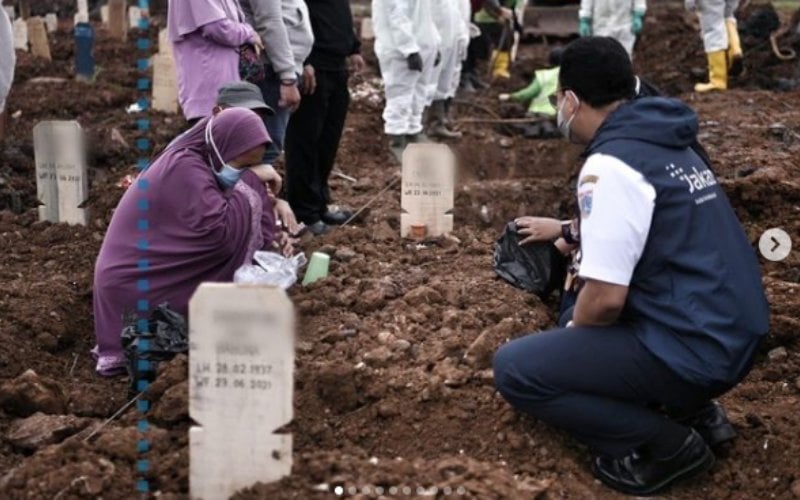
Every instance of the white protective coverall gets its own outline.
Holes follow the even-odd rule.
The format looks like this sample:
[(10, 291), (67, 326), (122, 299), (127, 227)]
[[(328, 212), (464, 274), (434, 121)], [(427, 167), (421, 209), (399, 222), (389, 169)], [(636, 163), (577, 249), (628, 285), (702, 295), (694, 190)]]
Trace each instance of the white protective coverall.
[(459, 32), (457, 44), (457, 63), (453, 70), (453, 76), (450, 82), (450, 88), (445, 92), (444, 88), (440, 84), (439, 91), (443, 94), (447, 94), (448, 98), (453, 98), (456, 94), (460, 84), (463, 63), (467, 58), (470, 39), (470, 30), (472, 22), (471, 0), (456, 0), (459, 14)]
[(13, 79), (16, 59), (15, 54), (13, 38), (13, 28), (11, 22), (5, 9), (0, 9), (0, 114), (4, 111), (7, 96), (10, 90)]
[(441, 58), (440, 63), (433, 71), (432, 80), (428, 84), (428, 105), (435, 100), (442, 100), (454, 97), (455, 93), (453, 89), (457, 89), (458, 85), (453, 86), (453, 80), (457, 77), (456, 72), (461, 64), (459, 49), (459, 42), (464, 28), (459, 4), (462, 0), (431, 0), (433, 9), (433, 19), (441, 40), (439, 51)]
[(696, 6), (699, 17), (705, 52), (709, 53), (728, 49), (729, 45), (728, 35), (725, 22), (727, 18), (735, 20), (734, 14), (739, 4), (739, 0), (696, 0)]
[[(385, 86), (386, 105), (384, 111), (385, 133), (389, 135), (411, 135), (419, 133), (423, 130), (422, 117), (427, 101), (427, 82), (431, 81), (435, 62), (440, 42), (440, 37), (432, 17), (432, 5), (436, 0), (372, 0), (372, 16), (375, 35), (375, 50), (379, 63)], [(419, 53), (423, 62), (423, 72), (408, 69), (407, 57), (414, 53)]]
[(581, 0), (579, 18), (590, 18), (592, 22), (592, 35), (597, 36), (612, 37), (621, 43), (628, 53), (632, 56), (636, 37), (632, 30), (633, 16), (633, 11), (646, 12), (646, 0)]

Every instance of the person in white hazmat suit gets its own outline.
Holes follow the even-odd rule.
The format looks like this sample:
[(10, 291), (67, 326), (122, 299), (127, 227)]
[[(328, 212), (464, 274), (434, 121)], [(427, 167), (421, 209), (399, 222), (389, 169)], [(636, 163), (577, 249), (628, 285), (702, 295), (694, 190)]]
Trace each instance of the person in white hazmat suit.
[(599, 36), (612, 37), (621, 43), (628, 53), (632, 57), (634, 45), (637, 37), (643, 28), (644, 16), (646, 12), (646, 0), (581, 0), (579, 15), (579, 32), (582, 37), (589, 36)]
[(13, 38), (13, 28), (11, 22), (5, 9), (0, 9), (0, 139), (4, 138), (5, 120), (5, 111), (6, 99), (11, 87), (13, 79), (16, 60)]
[(695, 87), (695, 92), (707, 92), (715, 90), (726, 90), (728, 85), (728, 75), (737, 76), (743, 71), (743, 55), (736, 21), (734, 14), (739, 4), (739, 0), (685, 0), (687, 10), (696, 11), (699, 16), (704, 48), (707, 55), (709, 72), (709, 81), (705, 83), (698, 83)]
[(430, 81), (439, 56), (440, 37), (432, 16), (433, 0), (372, 0), (372, 14), (375, 36), (375, 49), (384, 81), (386, 103), (383, 115), (385, 132), (389, 137), (392, 151), (398, 159), (408, 143), (425, 141), (422, 116), (427, 102), (427, 85)]
[[(428, 87), (428, 102), (430, 106), (428, 114), (429, 121), (427, 134), (432, 137), (443, 139), (451, 139), (460, 138), (463, 134), (450, 129), (449, 109), (452, 99), (455, 95), (460, 81), (460, 69), (463, 61), (466, 57), (466, 52), (469, 41), (469, 19), (471, 7), (470, 0), (433, 0), (433, 19), (441, 38), (440, 51), (440, 64), (433, 70), (434, 78)], [(467, 13), (465, 19), (464, 7)]]

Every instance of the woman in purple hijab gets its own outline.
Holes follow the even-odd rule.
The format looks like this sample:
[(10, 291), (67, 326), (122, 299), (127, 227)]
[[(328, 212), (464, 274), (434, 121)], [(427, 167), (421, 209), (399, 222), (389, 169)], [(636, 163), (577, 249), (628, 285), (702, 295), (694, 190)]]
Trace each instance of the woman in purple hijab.
[[(146, 299), (151, 309), (167, 301), (173, 310), (186, 316), (190, 297), (201, 282), (231, 282), (237, 267), (251, 262), (255, 250), (276, 248), (276, 229), (272, 205), (264, 184), (250, 167), (259, 164), (266, 146), (271, 142), (261, 118), (252, 111), (242, 108), (231, 108), (203, 120), (170, 145), (123, 195), (114, 213), (96, 262), (94, 281), (94, 305), (97, 369), (99, 374), (109, 376), (124, 372), (125, 362), (121, 341), (124, 314), (136, 311), (141, 318), (150, 314), (138, 308), (138, 299)], [(144, 279), (148, 280), (148, 290), (140, 291), (138, 282)]]
[(178, 80), (179, 100), (186, 120), (194, 121), (210, 115), (215, 103), (219, 88), (226, 83), (239, 80), (239, 47), (247, 43), (261, 48), (261, 39), (249, 24), (245, 22), (238, 0), (168, 0), (168, 35), (172, 43)]

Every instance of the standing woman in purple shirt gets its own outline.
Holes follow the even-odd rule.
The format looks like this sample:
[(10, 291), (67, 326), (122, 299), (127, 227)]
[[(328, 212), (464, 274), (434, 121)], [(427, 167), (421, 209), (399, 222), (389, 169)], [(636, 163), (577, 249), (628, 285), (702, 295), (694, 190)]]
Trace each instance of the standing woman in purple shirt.
[(226, 83), (239, 80), (239, 47), (246, 44), (252, 44), (259, 50), (263, 48), (260, 38), (249, 24), (245, 22), (238, 0), (168, 0), (168, 29), (176, 64), (180, 104), (186, 119), (192, 124), (211, 114), (220, 87)]

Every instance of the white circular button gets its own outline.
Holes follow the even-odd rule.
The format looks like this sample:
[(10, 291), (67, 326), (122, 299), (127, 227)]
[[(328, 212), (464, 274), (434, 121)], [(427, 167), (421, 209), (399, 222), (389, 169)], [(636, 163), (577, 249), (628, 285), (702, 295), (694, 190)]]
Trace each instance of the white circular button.
[(771, 228), (763, 233), (759, 241), (759, 249), (762, 255), (768, 260), (777, 262), (783, 260), (789, 256), (792, 248), (792, 242), (789, 234), (779, 228)]

